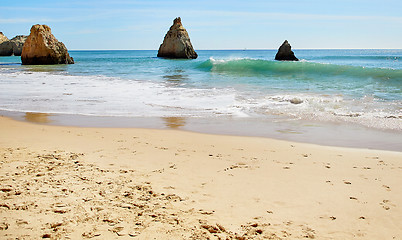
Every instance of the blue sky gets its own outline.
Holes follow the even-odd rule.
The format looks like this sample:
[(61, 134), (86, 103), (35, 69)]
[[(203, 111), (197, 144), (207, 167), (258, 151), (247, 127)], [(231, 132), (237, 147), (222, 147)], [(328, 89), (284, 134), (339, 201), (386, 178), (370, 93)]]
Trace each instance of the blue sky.
[(180, 16), (195, 49), (277, 49), (286, 38), (294, 49), (335, 48), (402, 48), (402, 0), (384, 0), (380, 1), (362, 0), (245, 0), (218, 1), (204, 0), (168, 1), (90, 0), (78, 0), (60, 1), (54, 0), (1, 0), (0, 11), (0, 29), (9, 39), (19, 34), (28, 35), (32, 24), (46, 24), (50, 26), (54, 35), (71, 50), (86, 49), (158, 49), (174, 18)]

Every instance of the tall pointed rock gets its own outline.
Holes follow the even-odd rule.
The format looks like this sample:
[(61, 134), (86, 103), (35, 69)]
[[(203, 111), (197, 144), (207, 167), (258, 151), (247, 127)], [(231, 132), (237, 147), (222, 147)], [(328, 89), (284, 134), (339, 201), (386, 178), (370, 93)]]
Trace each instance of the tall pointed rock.
[(23, 65), (29, 65), (62, 64), (73, 64), (74, 62), (73, 58), (69, 56), (67, 49), (63, 43), (58, 41), (51, 32), (51, 28), (46, 25), (33, 25), (30, 31), (30, 34), (26, 40), (23, 47), (21, 56), (21, 60)]
[(283, 44), (282, 44), (278, 50), (278, 51), (275, 57), (275, 60), (286, 61), (298, 61), (298, 58), (295, 57), (294, 53), (291, 49), (291, 45), (289, 44), (287, 40), (285, 40)]
[(157, 57), (175, 58), (179, 58), (194, 59), (198, 57), (197, 53), (194, 50), (192, 45), (188, 34), (186, 30), (183, 26), (181, 22), (181, 17), (174, 19), (173, 24), (165, 36), (163, 42), (160, 46)]

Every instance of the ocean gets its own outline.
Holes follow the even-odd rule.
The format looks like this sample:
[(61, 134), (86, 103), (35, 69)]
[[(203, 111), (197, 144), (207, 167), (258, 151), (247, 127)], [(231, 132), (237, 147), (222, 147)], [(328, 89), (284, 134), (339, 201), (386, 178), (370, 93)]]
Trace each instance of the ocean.
[[(148, 123), (147, 127), (158, 127), (152, 125), (153, 119), (164, 119), (165, 127), (173, 126), (189, 130), (215, 129), (218, 133), (220, 129), (233, 128), (222, 133), (269, 136), (284, 135), (296, 136), (301, 134), (306, 138), (315, 138), (304, 132), (321, 132), (310, 129), (320, 129), (324, 126), (337, 126), (329, 128), (336, 136), (339, 125), (347, 129), (357, 129), (361, 132), (369, 131), (394, 134), (394, 139), (402, 139), (402, 50), (295, 50), (295, 55), (301, 60), (297, 62), (283, 62), (273, 61), (277, 50), (197, 50), (199, 57), (194, 60), (179, 60), (156, 58), (157, 50), (99, 51), (69, 51), (76, 63), (72, 65), (33, 66), (22, 66), (20, 56), (0, 57), (0, 112), (5, 113), (37, 113), (69, 116), (94, 117), (120, 117), (126, 119), (140, 119)], [(145, 124), (132, 124), (141, 127)]]

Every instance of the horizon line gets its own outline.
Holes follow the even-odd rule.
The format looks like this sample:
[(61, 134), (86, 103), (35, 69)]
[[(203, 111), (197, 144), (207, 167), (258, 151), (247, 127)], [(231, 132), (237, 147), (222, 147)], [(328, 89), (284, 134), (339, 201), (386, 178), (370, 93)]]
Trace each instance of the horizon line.
[[(402, 48), (292, 48), (292, 50), (402, 50)], [(158, 51), (158, 49), (71, 49), (67, 51)], [(237, 50), (241, 51), (254, 50), (278, 50), (278, 48), (272, 49), (274, 48), (232, 48), (230, 49), (194, 49), (197, 51), (229, 51), (233, 50), (237, 51)]]

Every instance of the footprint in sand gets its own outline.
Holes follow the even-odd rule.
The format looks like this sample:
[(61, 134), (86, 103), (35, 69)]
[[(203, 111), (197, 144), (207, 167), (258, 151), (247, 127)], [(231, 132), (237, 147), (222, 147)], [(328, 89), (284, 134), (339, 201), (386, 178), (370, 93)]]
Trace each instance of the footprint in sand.
[(383, 187), (387, 190), (385, 191), (391, 191), (391, 188), (389, 186), (385, 185), (381, 186)]
[(389, 200), (384, 200), (379, 204), (386, 210), (390, 210), (392, 206), (393, 207), (396, 207), (396, 205), (391, 203), (391, 201)]
[(247, 168), (251, 168), (251, 167), (242, 162), (235, 164), (230, 166), (230, 167), (225, 168), (223, 171), (227, 171), (235, 169)]
[(325, 215), (324, 216), (320, 216), (320, 219), (328, 219), (333, 221), (337, 219), (335, 216), (331, 216)]

